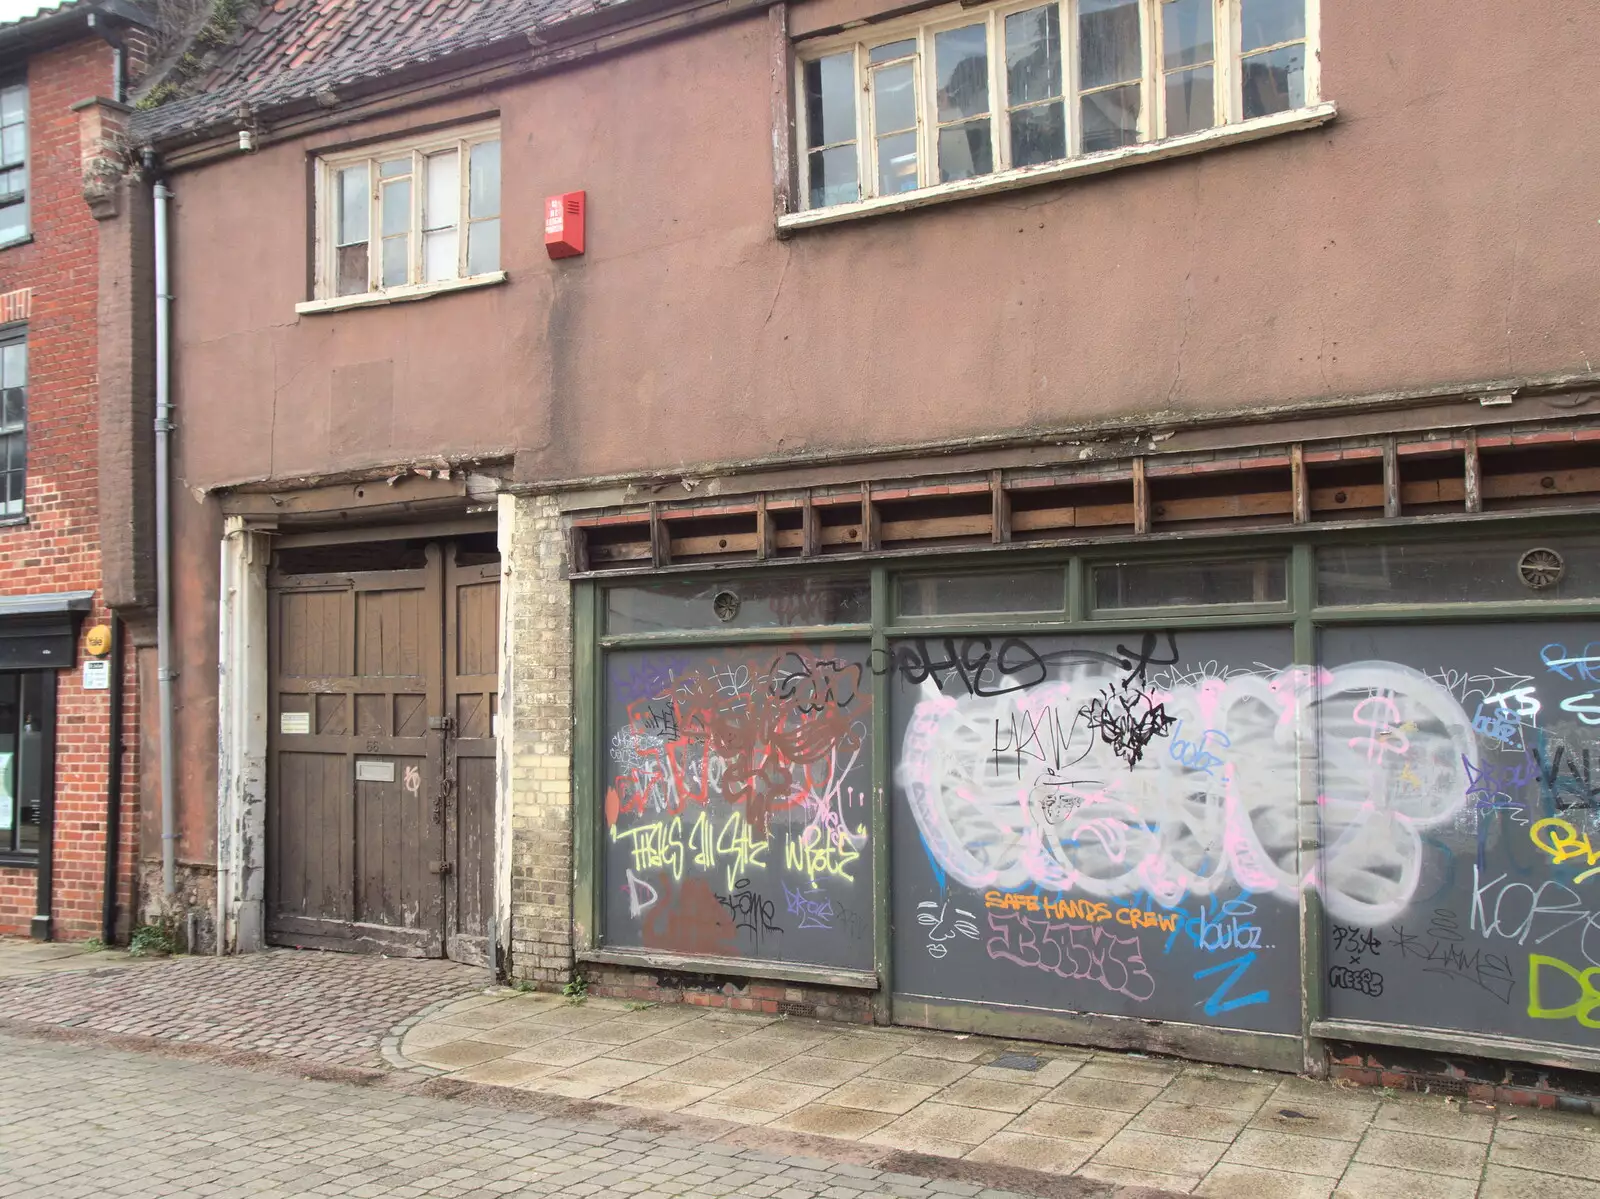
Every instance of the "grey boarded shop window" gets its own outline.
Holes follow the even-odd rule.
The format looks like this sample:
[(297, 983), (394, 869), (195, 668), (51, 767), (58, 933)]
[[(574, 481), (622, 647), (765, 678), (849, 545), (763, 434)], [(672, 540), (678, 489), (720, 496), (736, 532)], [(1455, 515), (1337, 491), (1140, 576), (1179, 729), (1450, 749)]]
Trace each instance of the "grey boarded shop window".
[(605, 659), (602, 789), (603, 947), (866, 972), (874, 963), (871, 784), (873, 703), (866, 644), (814, 644), (614, 650)]
[(1322, 630), (1322, 675), (1315, 716), (1320, 730), (1318, 804), (1322, 819), (1327, 1015), (1333, 1020), (1552, 1042), (1592, 1054), (1600, 999), (1600, 907), (1595, 893), (1600, 777), (1593, 746), (1600, 727), (1600, 624), (1590, 621), (1358, 626)]
[(1341, 545), (1321, 547), (1317, 552), (1318, 603), (1327, 606), (1394, 603), (1453, 603), (1600, 598), (1600, 535), (1551, 534), (1454, 542), (1413, 542), (1384, 545)]
[(1283, 628), (1013, 637), (978, 668), (977, 638), (945, 659), (929, 654), (932, 638), (893, 641), (890, 723), (893, 737), (893, 963), (896, 994), (910, 1001), (959, 1001), (1059, 1013), (1093, 1013), (1263, 1033), (1292, 1034), (1300, 1018), (1299, 916), (1301, 891), (1311, 876), (1298, 852), (1298, 707), (1311, 673), (1291, 666), (1291, 632)]
[(676, 631), (797, 627), (864, 624), (870, 620), (870, 583), (866, 577), (818, 578), (696, 579), (611, 588), (606, 594), (606, 632), (615, 636)]

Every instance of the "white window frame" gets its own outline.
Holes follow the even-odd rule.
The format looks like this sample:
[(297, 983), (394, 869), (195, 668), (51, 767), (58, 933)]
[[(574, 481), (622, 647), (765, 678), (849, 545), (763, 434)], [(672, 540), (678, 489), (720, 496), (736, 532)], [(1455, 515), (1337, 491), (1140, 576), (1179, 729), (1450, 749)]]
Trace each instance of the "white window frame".
[[(1056, 0), (1062, 34), (1062, 104), (1066, 126), (1066, 157), (1026, 167), (1013, 167), (1003, 27), (1008, 16), (1041, 7), (1037, 0), (1008, 0), (984, 6), (946, 5), (795, 44), (792, 81), (796, 130), (797, 192), (793, 211), (779, 216), (780, 228), (796, 228), (926, 205), (964, 196), (1093, 173), (1136, 161), (1173, 157), (1208, 148), (1319, 125), (1333, 118), (1336, 109), (1320, 96), (1320, 0), (1306, 0), (1305, 98), (1302, 107), (1244, 120), (1241, 0), (1213, 0), (1213, 124), (1211, 128), (1166, 138), (1166, 75), (1160, 53), (1164, 0), (1140, 0), (1142, 74), (1139, 125), (1135, 144), (1091, 154), (1083, 154), (1077, 31), (1079, 0)], [(938, 181), (935, 35), (944, 30), (987, 22), (991, 137), (995, 168), (990, 174), (944, 183)], [(857, 83), (855, 143), (859, 200), (812, 208), (805, 80), (806, 64), (842, 52), (852, 52)], [(869, 53), (876, 46), (912, 38), (917, 42), (918, 188), (879, 196)]]
[[(502, 269), (471, 275), (467, 274), (470, 225), (470, 152), (475, 145), (502, 140), (498, 120), (440, 131), (422, 137), (404, 138), (318, 156), (315, 161), (314, 198), (314, 298), (296, 305), (296, 313), (307, 314), (398, 302), (504, 282), (507, 274)], [(424, 237), (426, 186), (423, 162), (429, 155), (456, 150), (460, 200), (457, 224), (457, 274), (455, 278), (425, 282)], [(364, 164), (368, 167), (368, 290), (338, 296), (338, 240), (339, 174), (343, 169)], [(407, 156), (411, 157), (411, 194), (407, 283), (382, 286), (382, 228), (380, 163)], [(502, 144), (501, 197), (497, 197), (498, 220), (503, 220), (504, 161)]]

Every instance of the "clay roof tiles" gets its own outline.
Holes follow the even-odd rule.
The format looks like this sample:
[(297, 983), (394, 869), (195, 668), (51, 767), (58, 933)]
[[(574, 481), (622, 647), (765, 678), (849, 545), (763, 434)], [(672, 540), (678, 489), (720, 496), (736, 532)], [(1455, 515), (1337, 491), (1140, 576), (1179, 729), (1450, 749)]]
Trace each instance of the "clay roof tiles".
[(312, 99), (322, 93), (383, 82), (385, 78), (445, 58), (520, 39), (571, 18), (626, 2), (622, 0), (271, 0), (260, 7), (194, 85), (193, 95), (135, 114), (132, 133), (139, 142), (158, 142), (231, 124), (243, 111), (257, 112)]

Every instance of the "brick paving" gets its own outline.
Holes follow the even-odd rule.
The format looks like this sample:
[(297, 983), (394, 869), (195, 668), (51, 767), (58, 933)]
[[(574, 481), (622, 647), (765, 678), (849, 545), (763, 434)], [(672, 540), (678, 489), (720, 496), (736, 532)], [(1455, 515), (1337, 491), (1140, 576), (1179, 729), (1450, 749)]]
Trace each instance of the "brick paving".
[[(395, 1060), (448, 1079), (743, 1124), (766, 1132), (829, 1138), (879, 1152), (898, 1151), (1041, 1172), (1059, 1177), (1232, 1199), (1527, 1199), (1547, 1195), (1600, 1199), (1600, 1120), (1593, 1116), (1503, 1108), (1148, 1057), (901, 1029), (857, 1028), (779, 1017), (592, 999), (574, 1006), (554, 996), (498, 994), (463, 999), (407, 1028)], [(995, 1065), (1006, 1054), (1023, 1054), (1032, 1070)]]
[(396, 1024), (433, 1004), (481, 992), (491, 981), (485, 970), (442, 961), (283, 950), (228, 958), (183, 957), (139, 967), (0, 977), (0, 1017), (13, 1021), (194, 1043), (330, 1064), (369, 1066), (382, 1065), (381, 1042)]
[[(88, 1045), (52, 1043), (0, 1033), (0, 1129), (0, 1197), (56, 1198), (250, 1196), (256, 1199), (320, 1199), (324, 1196), (395, 1199), (455, 1199), (468, 1196), (631, 1196), (637, 1199), (746, 1199), (932, 1199), (936, 1196), (1027, 1199), (1026, 1194), (950, 1178), (932, 1178), (712, 1141), (696, 1136), (593, 1119), (566, 1118), (481, 1104), (262, 1072)], [(1053, 1195), (1105, 1195), (1106, 1190), (1055, 1191)]]

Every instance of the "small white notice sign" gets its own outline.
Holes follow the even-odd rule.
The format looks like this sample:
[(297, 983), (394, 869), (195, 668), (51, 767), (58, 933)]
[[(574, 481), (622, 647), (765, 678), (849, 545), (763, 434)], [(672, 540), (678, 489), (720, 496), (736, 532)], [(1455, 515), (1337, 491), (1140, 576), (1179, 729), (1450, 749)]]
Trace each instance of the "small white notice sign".
[(105, 690), (110, 688), (110, 664), (107, 660), (90, 659), (83, 662), (82, 679), (82, 685), (85, 690)]
[(310, 712), (290, 712), (286, 711), (280, 713), (280, 733), (287, 734), (305, 735), (310, 733)]
[(395, 765), (393, 761), (385, 760), (358, 759), (356, 763), (356, 780), (361, 781), (393, 783), (395, 779)]

